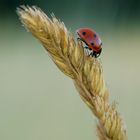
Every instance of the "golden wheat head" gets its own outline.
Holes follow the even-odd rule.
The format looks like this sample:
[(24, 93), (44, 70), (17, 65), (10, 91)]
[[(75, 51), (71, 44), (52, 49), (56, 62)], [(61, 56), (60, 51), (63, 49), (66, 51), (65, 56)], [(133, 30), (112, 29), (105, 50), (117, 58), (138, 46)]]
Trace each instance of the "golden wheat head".
[(21, 21), (27, 30), (29, 30), (42, 44), (47, 51), (49, 55), (53, 61), (62, 72), (68, 76), (73, 79), (75, 86), (84, 102), (86, 103), (98, 120), (97, 127), (97, 133), (99, 140), (127, 140), (126, 134), (121, 117), (117, 110), (115, 102), (110, 105), (108, 101), (108, 93), (103, 77), (102, 67), (99, 61), (95, 58), (90, 57), (85, 54), (83, 49), (82, 42), (79, 41), (75, 42), (72, 34), (68, 31), (63, 22), (59, 21), (54, 15), (50, 18), (40, 9), (34, 6), (32, 7), (26, 6), (22, 6), (16, 10), (19, 16)]

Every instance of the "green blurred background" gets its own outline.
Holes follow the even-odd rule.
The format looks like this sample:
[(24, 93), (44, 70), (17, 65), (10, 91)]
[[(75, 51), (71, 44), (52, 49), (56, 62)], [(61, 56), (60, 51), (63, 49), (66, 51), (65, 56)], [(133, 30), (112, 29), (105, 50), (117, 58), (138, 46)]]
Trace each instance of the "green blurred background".
[(0, 0), (0, 140), (86, 140), (91, 140), (96, 139), (95, 127), (96, 121), (92, 114), (85, 104), (81, 100), (70, 79), (62, 74), (56, 67), (50, 59), (42, 46), (31, 34), (26, 32), (22, 26), (15, 11), (17, 6), (24, 4), (33, 5), (37, 5), (49, 15), (53, 12), (57, 17), (64, 21), (68, 29), (75, 34), (75, 30), (80, 27), (90, 27), (95, 29), (101, 37), (103, 42), (103, 52), (100, 57), (103, 64), (104, 74), (107, 86), (110, 92), (110, 101), (116, 100), (119, 105), (119, 109), (125, 121), (129, 139), (138, 139), (140, 136), (139, 130), (140, 122), (140, 88), (139, 90), (140, 82), (139, 74), (140, 68), (140, 4), (139, 0), (74, 0), (28, 0), (23, 1), (17, 0)]

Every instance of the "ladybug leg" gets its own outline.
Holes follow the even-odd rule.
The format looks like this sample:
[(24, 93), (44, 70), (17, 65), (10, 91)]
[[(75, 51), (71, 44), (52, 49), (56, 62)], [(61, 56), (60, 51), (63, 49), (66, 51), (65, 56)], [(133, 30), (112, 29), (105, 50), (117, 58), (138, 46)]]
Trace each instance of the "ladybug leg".
[(102, 51), (102, 47), (98, 53), (97, 52), (97, 57), (100, 56), (100, 55)]
[(94, 52), (94, 51), (89, 54), (91, 55), (88, 55), (96, 58), (99, 57), (102, 51), (102, 47), (99, 52)]
[(82, 45), (82, 39), (81, 38), (77, 38), (77, 42), (80, 42)]
[(89, 53), (88, 48), (89, 50), (88, 46), (84, 46), (85, 51), (86, 49), (86, 54), (89, 55)]
[(81, 43), (81, 47), (82, 45), (85, 50), (86, 48), (86, 54), (89, 54), (88, 50), (88, 46), (83, 46), (82, 42), (84, 41), (80, 38), (77, 38), (77, 41)]
[(81, 41), (81, 39), (79, 38), (77, 38), (77, 41)]
[(87, 56), (92, 56), (93, 58), (93, 52), (92, 52)]
[(77, 38), (77, 42), (81, 44), (79, 45), (83, 47), (83, 40), (82, 42), (81, 38)]
[(97, 58), (98, 57), (96, 52), (93, 51), (92, 56), (93, 57)]
[(82, 39), (78, 37), (77, 40), (78, 41), (83, 42), (83, 40)]
[(86, 49), (89, 49), (88, 46), (83, 47)]
[(89, 55), (90, 56), (97, 58), (98, 57), (96, 52), (92, 51)]

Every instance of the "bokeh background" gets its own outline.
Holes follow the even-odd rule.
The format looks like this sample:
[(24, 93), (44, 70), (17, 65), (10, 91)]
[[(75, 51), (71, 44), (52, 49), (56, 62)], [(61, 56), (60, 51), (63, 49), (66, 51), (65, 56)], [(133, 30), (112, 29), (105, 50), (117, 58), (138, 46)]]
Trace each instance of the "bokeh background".
[(23, 4), (33, 5), (37, 5), (49, 15), (53, 13), (60, 19), (65, 22), (68, 29), (75, 34), (75, 30), (80, 27), (90, 27), (95, 29), (101, 37), (103, 42), (103, 52), (100, 57), (103, 64), (104, 74), (107, 86), (110, 92), (110, 102), (116, 100), (119, 105), (118, 107), (125, 121), (129, 139), (139, 139), (140, 137), (139, 129), (140, 123), (140, 64), (140, 0), (68, 0), (21, 0), (0, 0), (0, 139), (3, 140), (80, 140), (91, 140), (96, 139), (95, 126), (96, 122), (95, 118), (85, 104), (83, 103), (75, 89), (71, 80), (60, 72), (50, 59), (42, 46), (31, 34), (26, 32), (22, 26), (16, 14), (16, 7)]

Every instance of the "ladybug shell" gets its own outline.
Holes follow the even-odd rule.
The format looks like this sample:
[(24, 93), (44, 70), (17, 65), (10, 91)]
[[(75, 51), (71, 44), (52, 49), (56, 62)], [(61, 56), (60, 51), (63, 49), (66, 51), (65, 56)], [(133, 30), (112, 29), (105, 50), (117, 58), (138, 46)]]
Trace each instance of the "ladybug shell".
[(93, 51), (98, 53), (101, 49), (101, 47), (102, 43), (100, 38), (98, 34), (93, 30), (89, 28), (81, 28), (77, 30), (76, 31), (78, 35), (79, 35), (80, 39), (86, 43), (89, 48), (89, 49), (93, 50)]

